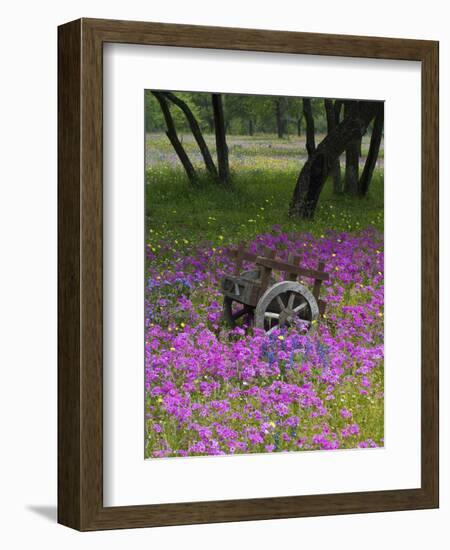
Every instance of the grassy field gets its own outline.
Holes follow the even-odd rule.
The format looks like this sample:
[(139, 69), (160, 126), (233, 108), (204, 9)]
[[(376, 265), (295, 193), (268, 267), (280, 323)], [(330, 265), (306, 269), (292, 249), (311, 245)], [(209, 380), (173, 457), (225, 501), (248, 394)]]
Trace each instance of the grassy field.
[[(269, 134), (258, 134), (253, 136), (227, 136), (231, 167), (241, 167), (245, 166), (252, 169), (262, 160), (266, 168), (270, 162), (270, 168), (287, 169), (299, 169), (306, 158), (305, 137), (291, 136), (281, 139)], [(173, 165), (179, 163), (170, 143), (165, 135), (161, 133), (149, 133), (146, 137), (146, 168), (155, 167), (165, 164)], [(201, 166), (202, 162), (196, 143), (192, 135), (179, 133), (180, 138), (186, 151), (194, 165)], [(362, 141), (361, 154), (361, 165), (367, 154), (370, 140), (369, 136), (364, 136)], [(215, 136), (206, 134), (204, 138), (211, 152), (215, 155)], [(377, 166), (383, 168), (384, 153), (382, 145), (379, 156)], [(316, 135), (316, 144), (323, 140), (324, 135)]]
[[(233, 177), (231, 189), (226, 189), (205, 180), (200, 190), (190, 187), (178, 160), (173, 155), (170, 144), (165, 136), (153, 135), (147, 137), (147, 146), (153, 158), (147, 163), (146, 178), (146, 212), (148, 229), (154, 235), (188, 235), (196, 241), (205, 240), (222, 244), (242, 239), (247, 240), (275, 225), (279, 225), (287, 232), (300, 232), (307, 231), (317, 235), (330, 228), (353, 232), (369, 226), (383, 232), (384, 182), (382, 168), (377, 168), (368, 197), (363, 199), (334, 194), (329, 180), (322, 193), (314, 222), (293, 220), (288, 217), (288, 209), (298, 174), (304, 160), (294, 157), (292, 151), (299, 151), (297, 142), (264, 137), (251, 142), (241, 137), (228, 137), (230, 161)], [(184, 143), (192, 159), (195, 144), (185, 139)], [(236, 155), (235, 151), (241, 147), (241, 142), (247, 142), (244, 155)], [(159, 162), (154, 160), (159, 154)]]

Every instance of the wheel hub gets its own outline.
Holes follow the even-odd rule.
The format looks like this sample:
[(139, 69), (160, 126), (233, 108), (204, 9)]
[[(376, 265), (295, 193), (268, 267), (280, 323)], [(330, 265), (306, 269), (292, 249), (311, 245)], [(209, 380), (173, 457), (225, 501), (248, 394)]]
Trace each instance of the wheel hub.
[(295, 318), (295, 313), (292, 309), (288, 308), (285, 308), (284, 310), (280, 312), (280, 325), (283, 325), (292, 323), (294, 318)]

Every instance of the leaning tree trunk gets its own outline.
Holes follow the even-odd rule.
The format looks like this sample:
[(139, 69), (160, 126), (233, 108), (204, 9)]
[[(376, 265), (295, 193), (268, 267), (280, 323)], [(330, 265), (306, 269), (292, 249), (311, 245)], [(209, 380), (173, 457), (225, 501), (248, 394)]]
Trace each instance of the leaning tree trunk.
[(312, 156), (316, 148), (315, 143), (315, 128), (314, 119), (312, 113), (311, 100), (308, 98), (303, 98), (303, 114), (305, 119), (306, 127), (306, 147), (309, 159)]
[(332, 167), (337, 158), (343, 153), (351, 142), (357, 140), (365, 133), (370, 122), (375, 115), (378, 104), (375, 102), (357, 101), (352, 103), (351, 108), (347, 110), (347, 115), (320, 143), (304, 165), (298, 177), (290, 207), (290, 215), (308, 219), (313, 219), (320, 194)]
[(181, 162), (184, 168), (188, 178), (191, 184), (196, 185), (198, 182), (197, 174), (193, 166), (178, 137), (166, 98), (162, 93), (153, 91), (152, 94), (155, 96), (159, 103), (165, 120), (167, 129), (166, 134)]
[(163, 92), (164, 96), (181, 109), (185, 115), (190, 127), (192, 133), (196, 141), (205, 164), (206, 168), (212, 176), (216, 178), (218, 174), (217, 169), (215, 165), (198, 123), (194, 115), (188, 105), (174, 94), (170, 92)]
[(229, 177), (230, 173), (229, 168), (228, 153), (228, 149), (226, 141), (226, 134), (222, 98), (221, 94), (212, 94), (212, 103), (214, 116), (214, 120), (218, 166), (219, 174), (219, 179), (222, 183), (227, 184), (229, 183)]
[(380, 103), (374, 122), (370, 144), (368, 153), (362, 174), (359, 183), (359, 194), (364, 197), (367, 194), (372, 178), (378, 157), (382, 137), (384, 121), (384, 105)]
[[(355, 195), (358, 193), (359, 169), (359, 163), (361, 147), (361, 136), (359, 136), (349, 144), (345, 152), (345, 178), (344, 191), (346, 194)], [(346, 102), (344, 106), (344, 117), (345, 117), (353, 102)]]
[[(335, 105), (331, 99), (325, 99), (324, 102), (326, 112), (327, 124), (327, 129), (328, 133), (332, 131), (336, 126), (339, 122), (339, 110), (336, 115)], [(339, 157), (335, 160), (331, 169), (331, 173), (333, 180), (333, 189), (334, 193), (338, 194), (342, 192), (342, 183), (341, 174), (340, 159)]]

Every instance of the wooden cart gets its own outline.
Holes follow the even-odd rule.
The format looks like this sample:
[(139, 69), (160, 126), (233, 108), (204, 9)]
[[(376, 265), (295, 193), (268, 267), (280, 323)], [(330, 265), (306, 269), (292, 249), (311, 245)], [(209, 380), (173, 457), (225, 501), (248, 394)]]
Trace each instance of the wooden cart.
[[(328, 273), (324, 272), (324, 263), (319, 261), (317, 271), (299, 266), (300, 256), (290, 254), (287, 262), (276, 259), (276, 251), (266, 248), (261, 256), (250, 252), (245, 249), (245, 244), (241, 243), (236, 249), (231, 249), (230, 253), (235, 259), (234, 274), (223, 277), (221, 284), (224, 296), (223, 309), (223, 318), (232, 328), (240, 324), (260, 328), (269, 333), (278, 328), (291, 325), (297, 320), (302, 321), (307, 328), (325, 312), (325, 302), (319, 298), (322, 282), (329, 279)], [(299, 277), (314, 280), (312, 291), (306, 286), (298, 281)], [(255, 264), (255, 269), (247, 271), (241, 271), (244, 260)], [(277, 271), (283, 274), (282, 280), (277, 280), (274, 276), (273, 271)]]

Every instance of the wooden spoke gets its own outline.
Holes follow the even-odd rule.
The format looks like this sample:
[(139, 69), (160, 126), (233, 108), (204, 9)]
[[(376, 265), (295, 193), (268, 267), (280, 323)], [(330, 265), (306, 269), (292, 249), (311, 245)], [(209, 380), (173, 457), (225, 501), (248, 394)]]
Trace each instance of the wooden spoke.
[(308, 303), (306, 302), (303, 303), (293, 309), (294, 312), (297, 313), (298, 313), (304, 310), (308, 305)]
[(272, 319), (276, 319), (278, 320), (280, 316), (278, 313), (271, 312), (267, 312), (267, 310), (264, 314), (265, 318)]
[(293, 292), (291, 292), (289, 298), (287, 307), (292, 310), (294, 305), (295, 297), (295, 293)]
[(276, 299), (281, 310), (283, 310), (285, 309), (285, 305), (282, 300), (279, 294), (278, 296), (277, 294)]

